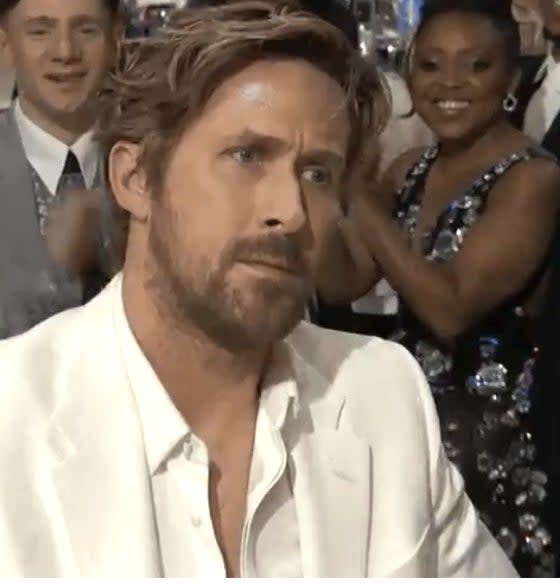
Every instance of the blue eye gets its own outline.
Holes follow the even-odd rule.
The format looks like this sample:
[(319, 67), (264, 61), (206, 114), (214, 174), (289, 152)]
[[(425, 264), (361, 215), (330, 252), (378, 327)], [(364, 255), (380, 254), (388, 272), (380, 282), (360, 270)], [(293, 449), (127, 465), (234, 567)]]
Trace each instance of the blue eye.
[(253, 149), (249, 148), (238, 148), (231, 153), (232, 158), (242, 165), (248, 165), (258, 161), (258, 156), (257, 152)]
[(332, 182), (331, 175), (328, 171), (321, 167), (316, 166), (314, 167), (308, 167), (303, 171), (302, 176), (306, 181), (321, 185), (328, 184)]

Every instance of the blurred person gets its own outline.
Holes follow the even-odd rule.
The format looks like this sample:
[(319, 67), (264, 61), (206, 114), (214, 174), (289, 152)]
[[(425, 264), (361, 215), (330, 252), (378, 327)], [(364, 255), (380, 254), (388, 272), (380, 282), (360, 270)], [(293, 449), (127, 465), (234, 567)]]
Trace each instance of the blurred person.
[[(350, 208), (350, 223), (356, 225), (372, 258), (363, 272), (373, 279), (372, 270), (385, 277), (399, 295), (398, 325), (390, 337), (410, 349), (424, 370), (436, 399), (447, 454), (460, 468), (475, 506), (523, 575), (552, 575), (554, 571), (549, 528), (543, 512), (543, 499), (554, 496), (546, 486), (547, 476), (535, 465), (530, 412), (534, 360), (537, 348), (536, 325), (542, 306), (559, 203), (560, 171), (551, 155), (509, 123), (508, 115), (513, 108), (519, 37), (508, 4), (481, 0), (434, 0), (425, 6), (412, 50), (409, 82), (414, 108), (436, 134), (439, 144), (422, 152), (411, 151), (395, 161), (373, 193), (356, 192)], [(334, 269), (333, 283), (339, 282)]]
[(376, 69), (366, 65), (341, 33), (323, 20), (268, 3), (250, 2), (178, 15), (159, 37), (124, 45), (114, 74), (105, 89), (100, 127), (112, 192), (127, 219), (128, 237), (124, 270), (90, 304), (59, 314), (23, 335), (0, 343), (4, 414), (0, 418), (0, 463), (7, 471), (0, 480), (0, 572), (2, 576), (220, 577), (511, 576), (515, 574), (505, 555), (476, 516), (457, 471), (444, 456), (429, 388), (411, 356), (397, 344), (320, 329), (300, 322), (328, 234), (341, 216), (342, 184), (381, 123), (387, 104)]
[(98, 242), (97, 224), (102, 195), (97, 190), (103, 186), (103, 171), (93, 129), (97, 112), (97, 94), (114, 58), (120, 27), (117, 0), (0, 0), (0, 46), (14, 72), (19, 95), (9, 110), (0, 117), (0, 338), (22, 332), (34, 324), (58, 311), (81, 303), (92, 297), (107, 282), (100, 267), (101, 247)]
[[(560, 409), (560, 399), (558, 389), (560, 385), (560, 361), (558, 357), (558, 333), (560, 326), (560, 233), (557, 234), (551, 255), (551, 271), (549, 288), (540, 323), (540, 348), (535, 368), (535, 394), (533, 402), (534, 432), (542, 465), (549, 477), (549, 492), (560, 492), (560, 426), (558, 422)], [(533, 108), (533, 114), (528, 110), (525, 118), (527, 131), (532, 132), (537, 139), (541, 139), (543, 145), (558, 158), (560, 157), (560, 3), (550, 0), (540, 0), (540, 14), (549, 48), (546, 56), (531, 88), (532, 98), (529, 108)], [(554, 497), (548, 500), (547, 513), (551, 520), (556, 557), (560, 559), (560, 498)]]
[(518, 92), (519, 103), (515, 113), (514, 121), (518, 127), (522, 127), (524, 132), (558, 157), (560, 153), (560, 91), (560, 20), (560, 5), (553, 0), (539, 0), (539, 11), (538, 18), (542, 21), (544, 28), (544, 36), (548, 45), (547, 53), (544, 57), (538, 56), (525, 58), (521, 65), (523, 74)]

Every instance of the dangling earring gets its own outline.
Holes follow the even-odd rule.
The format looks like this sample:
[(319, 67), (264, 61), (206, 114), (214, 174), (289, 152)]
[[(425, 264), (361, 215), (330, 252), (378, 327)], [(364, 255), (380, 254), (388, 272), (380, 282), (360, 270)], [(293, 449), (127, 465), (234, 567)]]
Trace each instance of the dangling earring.
[(509, 93), (508, 94), (502, 103), (504, 111), (511, 113), (515, 111), (517, 107), (518, 103), (518, 99), (513, 94)]

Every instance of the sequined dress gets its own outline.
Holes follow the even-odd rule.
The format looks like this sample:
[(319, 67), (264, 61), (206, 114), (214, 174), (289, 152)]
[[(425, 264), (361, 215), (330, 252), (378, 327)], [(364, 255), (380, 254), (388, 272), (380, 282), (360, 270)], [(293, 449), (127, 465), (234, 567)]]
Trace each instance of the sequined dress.
[[(524, 577), (554, 576), (554, 557), (551, 551), (551, 537), (543, 517), (543, 503), (547, 495), (547, 477), (536, 465), (536, 451), (530, 430), (532, 371), (537, 349), (532, 341), (532, 323), (521, 306), (542, 277), (546, 264), (546, 257), (526, 288), (494, 310), (449, 346), (439, 343), (402, 301), (398, 316), (398, 326), (391, 338), (403, 344), (416, 356), (431, 386), (440, 418), (444, 446), (449, 457), (459, 468), (465, 480), (467, 491), (483, 519)], [(547, 156), (542, 151), (529, 149), (500, 161), (472, 184), (461, 197), (448, 206), (432, 229), (426, 230), (421, 239), (424, 256), (431, 262), (446, 262), (456, 254), (469, 230), (484, 212), (489, 192), (502, 175), (515, 165), (536, 156)], [(425, 152), (417, 164), (411, 168), (400, 192), (394, 214), (395, 220), (411, 235), (416, 231), (416, 219), (421, 206), (426, 176), (438, 153), (438, 147), (433, 147)]]

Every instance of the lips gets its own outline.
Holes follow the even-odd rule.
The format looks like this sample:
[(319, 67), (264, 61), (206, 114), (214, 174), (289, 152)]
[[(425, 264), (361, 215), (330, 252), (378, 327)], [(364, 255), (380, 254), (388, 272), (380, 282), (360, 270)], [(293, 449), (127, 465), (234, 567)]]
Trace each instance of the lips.
[(50, 73), (45, 75), (46, 79), (52, 82), (59, 83), (67, 83), (74, 82), (78, 81), (82, 79), (86, 76), (86, 72), (73, 72), (69, 73)]
[(251, 265), (259, 266), (273, 270), (285, 272), (291, 274), (297, 274), (301, 273), (301, 268), (287, 262), (278, 261), (274, 260), (260, 260), (246, 261), (242, 262)]

